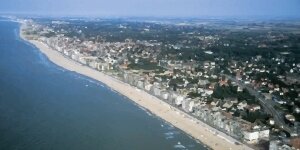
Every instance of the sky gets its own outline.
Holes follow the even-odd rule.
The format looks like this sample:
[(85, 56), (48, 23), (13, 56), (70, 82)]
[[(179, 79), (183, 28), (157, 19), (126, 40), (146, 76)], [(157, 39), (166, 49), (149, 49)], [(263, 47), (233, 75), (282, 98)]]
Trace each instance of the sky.
[(113, 16), (118, 17), (122, 16), (143, 17), (246, 17), (250, 16), (267, 17), (295, 17), (300, 18), (300, 0), (0, 0), (0, 14), (6, 13), (21, 14), (42, 15), (65, 16)]

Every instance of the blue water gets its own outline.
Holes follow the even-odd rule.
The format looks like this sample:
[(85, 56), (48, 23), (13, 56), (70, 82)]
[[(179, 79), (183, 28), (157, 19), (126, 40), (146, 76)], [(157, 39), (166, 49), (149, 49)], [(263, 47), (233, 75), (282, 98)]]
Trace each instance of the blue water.
[(19, 24), (12, 22), (2, 20), (0, 22), (0, 150), (107, 150), (113, 150), (117, 149), (126, 150), (134, 150), (139, 149), (143, 150), (172, 149), (204, 149), (202, 145), (198, 143), (187, 135), (146, 111), (140, 108), (126, 98), (112, 91), (101, 83), (84, 76), (69, 71), (57, 66), (51, 62), (35, 47), (19, 38), (18, 34), (19, 30)]

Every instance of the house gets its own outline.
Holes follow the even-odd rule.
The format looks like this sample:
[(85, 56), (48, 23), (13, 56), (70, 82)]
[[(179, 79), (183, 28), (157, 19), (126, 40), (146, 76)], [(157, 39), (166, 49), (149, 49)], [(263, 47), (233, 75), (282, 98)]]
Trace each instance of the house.
[(275, 120), (272, 118), (271, 117), (268, 121), (268, 122), (270, 125), (274, 125), (275, 124)]
[(237, 92), (243, 92), (243, 88), (239, 86), (237, 88)]
[(259, 138), (259, 133), (256, 131), (244, 131), (243, 134), (244, 141), (248, 142), (249, 143), (255, 143), (259, 141), (257, 141)]
[(294, 110), (295, 113), (300, 113), (300, 108), (299, 107), (295, 107)]
[(184, 96), (177, 96), (176, 100), (175, 98), (175, 103), (177, 106), (181, 105), (183, 101), (185, 98)]
[(218, 105), (220, 100), (218, 99), (214, 99), (210, 104), (213, 106), (217, 106)]
[(213, 94), (213, 90), (207, 89), (204, 90), (205, 94), (206, 95), (208, 95), (206, 96)]
[[(78, 61), (83, 64), (87, 64), (87, 63), (84, 57), (79, 57), (79, 60)], [(67, 55), (67, 54), (66, 53), (66, 55)]]
[(244, 83), (245, 84), (250, 84), (250, 81), (249, 80), (245, 80)]
[(233, 105), (234, 104), (230, 101), (226, 101), (222, 106), (222, 108), (226, 108), (227, 109), (232, 107)]
[(252, 104), (253, 105), (249, 105), (245, 108), (252, 112), (256, 111), (261, 109), (260, 105)]
[(139, 80), (137, 83), (137, 87), (141, 89), (144, 89), (144, 81), (143, 80)]
[(161, 89), (157, 86), (153, 86), (153, 94), (156, 96), (160, 96), (161, 92)]
[(270, 134), (270, 130), (267, 128), (257, 127), (255, 126), (250, 129), (249, 129), (242, 131), (243, 136), (243, 140), (248, 143), (252, 143), (250, 144), (256, 143), (261, 139), (268, 139)]
[(161, 93), (161, 97), (166, 100), (168, 99), (169, 95), (170, 94), (166, 91), (162, 91)]
[(287, 114), (286, 116), (285, 114), (285, 119), (286, 119), (291, 122), (294, 122), (295, 121), (295, 117), (293, 115), (289, 114)]
[(193, 111), (194, 101), (192, 99), (189, 98), (185, 99), (182, 103), (182, 108), (187, 112), (192, 112)]
[(247, 102), (245, 100), (241, 102), (237, 105), (238, 110), (245, 110), (243, 109), (247, 106)]
[(210, 62), (206, 62), (208, 61), (204, 62), (203, 66), (205, 67), (203, 68), (208, 68), (210, 66)]
[(216, 63), (214, 62), (210, 62), (210, 65), (213, 67), (215, 67)]
[(227, 86), (228, 86), (228, 80), (226, 79), (222, 80), (219, 81), (219, 86), (224, 86), (222, 85)]
[(204, 89), (203, 88), (199, 88), (197, 89), (198, 93), (203, 93), (204, 91)]
[(286, 144), (281, 140), (272, 140), (271, 142), (270, 140), (269, 149), (270, 150), (292, 150), (292, 147), (291, 147)]
[(150, 91), (153, 85), (151, 84), (146, 84), (145, 82), (145, 87), (144, 87), (146, 91)]
[(228, 97), (230, 98), (225, 98), (224, 101), (229, 101), (233, 103), (233, 104), (237, 104), (238, 103), (238, 99), (235, 97)]
[(261, 94), (265, 96), (263, 97), (267, 100), (271, 100), (272, 98), (272, 94), (268, 93), (263, 93)]

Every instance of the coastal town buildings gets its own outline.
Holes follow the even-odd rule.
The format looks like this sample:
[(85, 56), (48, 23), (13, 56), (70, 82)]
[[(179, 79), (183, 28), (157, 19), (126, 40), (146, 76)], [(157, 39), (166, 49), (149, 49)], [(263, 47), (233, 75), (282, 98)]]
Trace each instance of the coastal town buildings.
[[(99, 36), (91, 38), (82, 38), (78, 36), (67, 36), (54, 29), (51, 25), (43, 25), (28, 21), (24, 30), (29, 38), (35, 39), (46, 44), (53, 49), (83, 65), (88, 66), (98, 71), (101, 71), (150, 94), (164, 101), (215, 128), (245, 143), (256, 145), (262, 141), (269, 141), (270, 135), (276, 130), (283, 130), (293, 135), (298, 136), (297, 131), (299, 119), (298, 115), (300, 111), (299, 107), (291, 107), (292, 104), (298, 103), (299, 97), (299, 79), (296, 73), (300, 73), (300, 67), (299, 63), (287, 63), (287, 59), (282, 54), (269, 60), (269, 65), (264, 64), (265, 58), (260, 55), (244, 60), (239, 60), (235, 57), (230, 59), (221, 57), (209, 57), (215, 53), (205, 49), (216, 43), (220, 42), (221, 38), (220, 35), (215, 35), (197, 36), (198, 43), (201, 43), (201, 54), (206, 55), (209, 60), (197, 60), (186, 52), (178, 50), (188, 48), (195, 45), (181, 44), (190, 42), (175, 43), (163, 42), (155, 40), (136, 40), (127, 38), (124, 40), (112, 41), (107, 41)], [(286, 76), (279, 75), (281, 71), (270, 64), (284, 65), (289, 70)], [(164, 53), (164, 49), (174, 50), (177, 53)], [(221, 44), (225, 47), (230, 47), (229, 43), (225, 42)], [(277, 143), (272, 142), (269, 147), (276, 147)], [(33, 31), (39, 31), (38, 34), (32, 34)], [(53, 33), (53, 36), (48, 36), (49, 33)], [(181, 59), (186, 55), (186, 59)], [(268, 106), (272, 106), (271, 110)]]

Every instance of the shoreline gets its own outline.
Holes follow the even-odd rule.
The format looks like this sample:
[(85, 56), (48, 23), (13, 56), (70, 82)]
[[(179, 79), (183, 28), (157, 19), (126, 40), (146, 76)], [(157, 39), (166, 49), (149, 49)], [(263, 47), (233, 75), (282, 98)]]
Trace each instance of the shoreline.
[(184, 112), (174, 107), (142, 90), (137, 91), (136, 88), (115, 78), (93, 69), (82, 65), (75, 61), (67, 58), (57, 51), (50, 48), (45, 44), (41, 42), (34, 40), (27, 40), (22, 33), (23, 25), (21, 22), (19, 32), (20, 38), (32, 44), (42, 52), (51, 61), (55, 64), (59, 66), (68, 70), (76, 72), (80, 74), (91, 78), (95, 80), (99, 81), (104, 84), (108, 87), (119, 93), (135, 103), (139, 106), (149, 111), (153, 114), (169, 123), (175, 127), (181, 130), (195, 139), (206, 145), (210, 148), (223, 150), (227, 149), (242, 150), (251, 149), (251, 148), (241, 143), (240, 145), (236, 145), (235, 142), (240, 142), (215, 129), (196, 119)]

